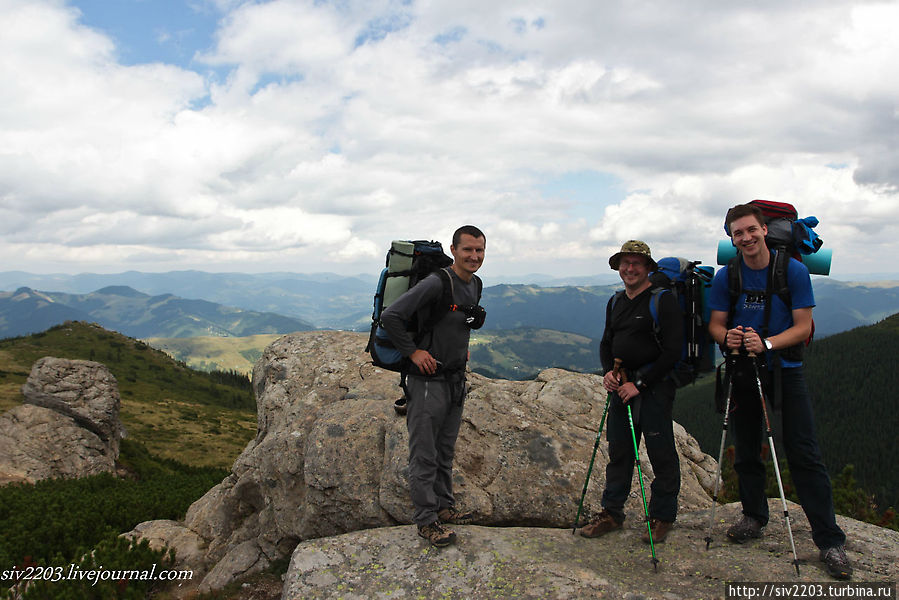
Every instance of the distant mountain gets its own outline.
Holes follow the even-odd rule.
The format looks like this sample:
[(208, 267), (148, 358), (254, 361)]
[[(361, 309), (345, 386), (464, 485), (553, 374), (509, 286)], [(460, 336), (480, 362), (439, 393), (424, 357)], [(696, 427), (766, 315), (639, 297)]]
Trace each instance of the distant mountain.
[(92, 320), (89, 314), (81, 310), (57, 302), (52, 298), (44, 294), (22, 287), (11, 293), (0, 292), (0, 337), (14, 337), (42, 331), (65, 321), (88, 321)]
[[(372, 303), (377, 273), (349, 277), (328, 273), (309, 274), (281, 273), (250, 274), (179, 271), (164, 273), (143, 273), (132, 271), (118, 274), (36, 275), (20, 272), (0, 272), (0, 289), (14, 289), (24, 287), (76, 294), (87, 294), (96, 290), (125, 287), (153, 296), (172, 294), (182, 299), (191, 298), (252, 311), (276, 314), (306, 322), (309, 327), (367, 331), (371, 322)], [(594, 338), (600, 336), (604, 323), (605, 305), (609, 297), (622, 284), (616, 282), (603, 285), (571, 285), (501, 284), (484, 287), (482, 302), (489, 314), (484, 328), (492, 331), (526, 327), (564, 331)], [(873, 323), (899, 310), (899, 281), (851, 283), (815, 276), (813, 282), (817, 303), (815, 310), (816, 336), (822, 337), (859, 326)], [(596, 275), (596, 281), (614, 281), (615, 273)], [(562, 279), (543, 278), (545, 282), (558, 282)], [(592, 278), (575, 278), (570, 281), (587, 281)]]
[(605, 310), (608, 300), (620, 286), (613, 285), (580, 287), (541, 287), (533, 285), (499, 285), (483, 289), (482, 304), (488, 313), (484, 328), (491, 331), (524, 328), (547, 329), (573, 333), (592, 338), (600, 337), (604, 328)]
[(39, 275), (18, 272), (0, 272), (0, 291), (26, 286), (32, 289), (52, 290), (74, 294), (85, 294), (111, 286), (126, 286), (150, 295), (173, 294), (181, 298), (202, 299), (207, 301), (254, 311), (279, 314), (306, 322), (317, 328), (354, 329), (370, 321), (373, 294), (378, 274), (350, 277), (327, 273), (305, 274), (275, 272), (259, 274), (233, 273), (213, 273), (198, 271), (175, 271), (163, 273), (145, 273), (134, 271), (115, 274)]
[(825, 278), (813, 279), (816, 306), (813, 312), (816, 329), (816, 337), (823, 337), (865, 325), (873, 324), (899, 311), (899, 283), (894, 281), (884, 282), (849, 283)]
[(88, 294), (73, 294), (57, 292), (41, 292), (26, 288), (21, 288), (12, 293), (0, 292), (0, 337), (12, 337), (43, 331), (51, 326), (71, 320), (94, 322), (128, 336), (138, 338), (161, 337), (228, 336), (244, 336), (269, 333), (284, 333), (313, 329), (309, 322), (272, 313), (259, 312), (225, 306), (204, 300), (190, 300), (167, 294), (152, 296), (125, 286), (108, 286)]

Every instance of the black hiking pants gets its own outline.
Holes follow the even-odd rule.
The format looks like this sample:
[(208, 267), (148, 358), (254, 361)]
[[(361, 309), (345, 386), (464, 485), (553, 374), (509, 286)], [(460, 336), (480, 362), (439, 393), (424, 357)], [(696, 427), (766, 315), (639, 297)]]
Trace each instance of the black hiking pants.
[[(667, 379), (640, 393), (639, 415), (634, 413), (634, 427), (638, 445), (642, 434), (654, 476), (651, 486), (651, 497), (648, 508), (650, 517), (669, 522), (674, 522), (677, 514), (677, 499), (680, 487), (680, 465), (673, 434), (672, 413), (675, 390), (674, 383)], [(628, 418), (627, 407), (617, 395), (613, 394), (607, 421), (607, 435), (609, 442), (609, 462), (606, 469), (606, 484), (601, 501), (602, 506), (617, 519), (623, 520), (625, 515), (623, 509), (631, 488), (635, 462), (634, 447)], [(645, 464), (645, 457), (641, 457), (641, 465)]]
[[(790, 472), (802, 507), (811, 525), (813, 540), (818, 548), (823, 549), (844, 544), (846, 535), (835, 522), (832, 487), (816, 437), (811, 400), (802, 367), (782, 368), (782, 405), (783, 443)], [(762, 441), (766, 436), (764, 420), (755, 380), (742, 382), (741, 389), (734, 389), (737, 406), (730, 415), (735, 438), (735, 463), (743, 512), (765, 525), (770, 520), (766, 492), (766, 468), (761, 456)], [(768, 407), (769, 419), (773, 421), (777, 414)]]

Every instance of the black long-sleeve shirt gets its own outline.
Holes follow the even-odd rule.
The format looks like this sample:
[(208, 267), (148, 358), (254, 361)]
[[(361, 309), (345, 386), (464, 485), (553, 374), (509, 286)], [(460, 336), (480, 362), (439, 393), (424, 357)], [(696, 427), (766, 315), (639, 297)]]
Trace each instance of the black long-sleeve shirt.
[(681, 357), (683, 344), (683, 322), (681, 311), (673, 292), (668, 291), (661, 294), (659, 301), (659, 314), (660, 332), (657, 341), (653, 330), (654, 325), (650, 310), (652, 288), (648, 288), (632, 299), (622, 292), (612, 307), (614, 296), (610, 299), (611, 313), (607, 310), (607, 318), (600, 346), (600, 360), (605, 371), (611, 370), (614, 364), (614, 358), (621, 358), (624, 367), (630, 374), (640, 370), (643, 383), (650, 387), (662, 380), (670, 372)]

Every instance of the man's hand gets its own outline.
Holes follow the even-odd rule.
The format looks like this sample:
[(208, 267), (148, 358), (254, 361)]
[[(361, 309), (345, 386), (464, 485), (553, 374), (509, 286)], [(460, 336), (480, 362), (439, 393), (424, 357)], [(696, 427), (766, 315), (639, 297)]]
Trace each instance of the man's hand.
[[(727, 330), (725, 337), (725, 343), (728, 349), (740, 349), (744, 344), (746, 333), (742, 326), (736, 326), (735, 328)], [(749, 328), (750, 332), (751, 328)]]
[(619, 377), (621, 376), (613, 371), (610, 371), (604, 374), (603, 381), (603, 385), (606, 390), (610, 392), (617, 392), (619, 388), (620, 384)]
[(428, 375), (432, 375), (436, 372), (438, 364), (436, 359), (425, 350), (417, 349), (408, 357), (414, 363), (421, 373)]
[(763, 354), (766, 350), (764, 341), (758, 333), (751, 327), (744, 328), (743, 337), (743, 347), (749, 352), (758, 355)]
[(640, 393), (635, 384), (630, 382), (626, 382), (620, 386), (617, 391), (618, 396), (625, 403), (638, 396)]

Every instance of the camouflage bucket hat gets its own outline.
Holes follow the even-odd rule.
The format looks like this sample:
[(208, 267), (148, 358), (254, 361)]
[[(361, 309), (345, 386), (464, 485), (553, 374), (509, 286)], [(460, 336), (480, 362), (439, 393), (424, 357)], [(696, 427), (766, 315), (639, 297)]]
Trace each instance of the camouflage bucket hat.
[(610, 257), (609, 264), (612, 269), (618, 271), (622, 255), (627, 254), (635, 254), (645, 256), (649, 259), (651, 272), (657, 270), (657, 264), (652, 258), (650, 248), (645, 242), (637, 240), (629, 240), (623, 244), (619, 252)]

